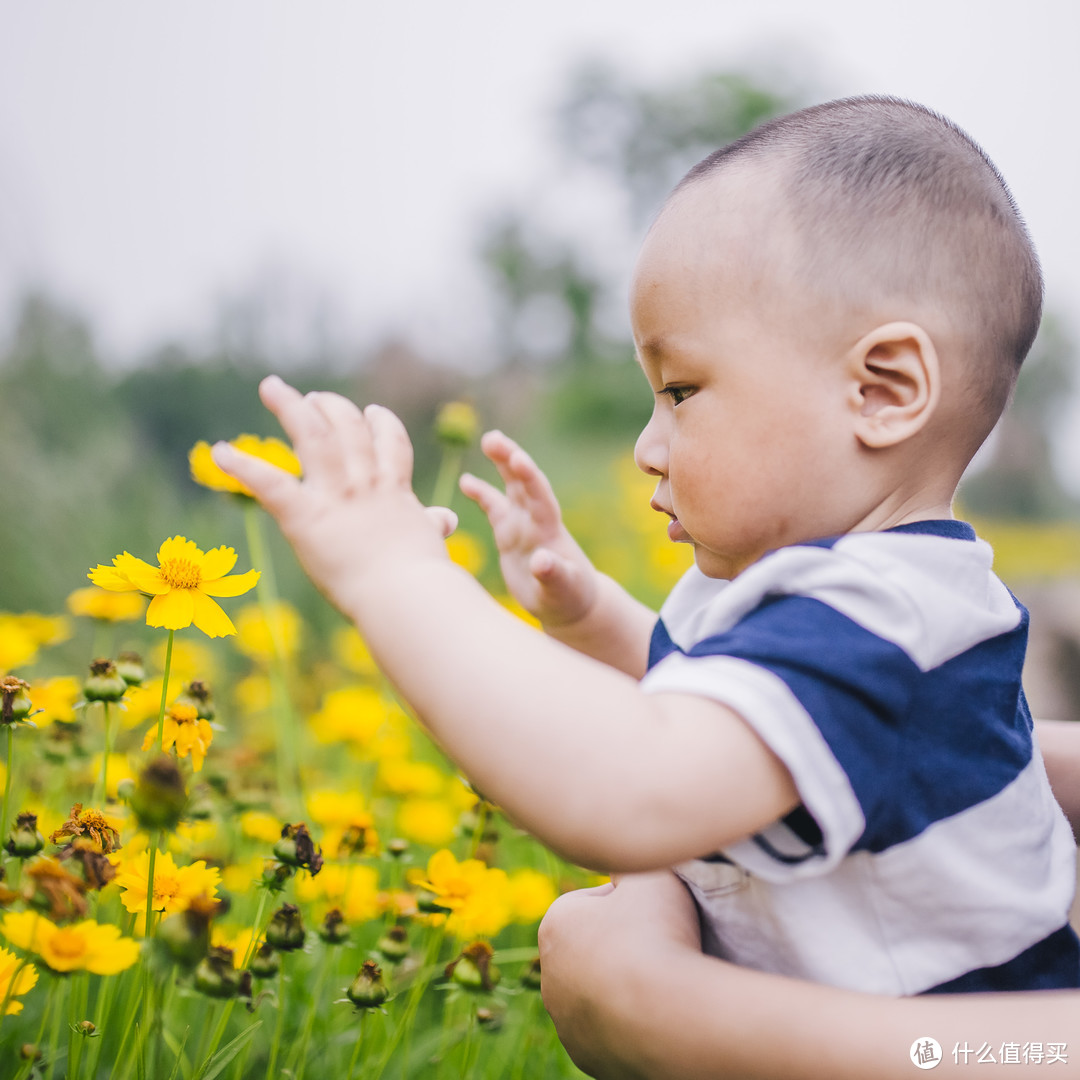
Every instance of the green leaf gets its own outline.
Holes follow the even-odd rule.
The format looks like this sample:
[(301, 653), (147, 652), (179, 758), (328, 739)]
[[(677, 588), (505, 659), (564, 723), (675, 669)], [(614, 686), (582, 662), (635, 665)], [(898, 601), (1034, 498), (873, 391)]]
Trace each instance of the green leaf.
[(256, 1031), (262, 1024), (261, 1020), (256, 1022), (215, 1053), (206, 1064), (205, 1070), (199, 1074), (198, 1080), (214, 1080), (232, 1061), (253, 1037)]

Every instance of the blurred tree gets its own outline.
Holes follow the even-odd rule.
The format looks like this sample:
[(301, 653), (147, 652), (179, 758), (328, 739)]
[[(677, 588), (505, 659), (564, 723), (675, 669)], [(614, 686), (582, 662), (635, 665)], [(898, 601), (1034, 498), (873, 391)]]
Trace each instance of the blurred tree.
[[(614, 303), (615, 280), (592, 269), (593, 263), (577, 242), (554, 237), (526, 210), (507, 210), (487, 225), (480, 252), (495, 289), (498, 342), (502, 360), (513, 371), (544, 364), (552, 370), (546, 408), (538, 418), (564, 429), (623, 435), (637, 430), (648, 416), (649, 398), (634, 362), (632, 346), (624, 335), (605, 330), (601, 317)], [(583, 171), (606, 188), (611, 204), (626, 207), (621, 224), (628, 253), (647, 220), (680, 177), (698, 160), (770, 117), (795, 107), (789, 96), (766, 88), (750, 77), (729, 73), (703, 73), (660, 87), (641, 87), (609, 66), (593, 62), (582, 67), (572, 78), (569, 89), (556, 110), (556, 140), (572, 171)]]
[(986, 451), (988, 459), (983, 467), (964, 479), (959, 494), (964, 507), (975, 516), (1051, 520), (1077, 516), (1077, 502), (1064, 490), (1053, 468), (1051, 449), (1065, 409), (1076, 388), (1076, 350), (1060, 321), (1050, 312), (1044, 318), (1033, 349), (1022, 368), (1012, 402), (1000, 420)]

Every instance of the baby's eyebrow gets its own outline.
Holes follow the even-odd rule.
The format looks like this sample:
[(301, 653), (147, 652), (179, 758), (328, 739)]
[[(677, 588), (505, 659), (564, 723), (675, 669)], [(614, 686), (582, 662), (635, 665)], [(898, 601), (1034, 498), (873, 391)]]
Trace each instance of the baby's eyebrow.
[(667, 338), (661, 335), (657, 335), (646, 338), (638, 344), (638, 352), (644, 357), (651, 360), (660, 360), (669, 352), (669, 346)]

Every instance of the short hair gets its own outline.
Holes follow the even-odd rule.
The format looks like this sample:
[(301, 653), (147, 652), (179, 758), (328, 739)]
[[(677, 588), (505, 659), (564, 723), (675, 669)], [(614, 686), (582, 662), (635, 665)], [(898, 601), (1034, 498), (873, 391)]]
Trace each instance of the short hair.
[(802, 270), (815, 283), (852, 301), (902, 298), (939, 304), (968, 352), (969, 384), (994, 422), (1003, 410), (1040, 324), (1043, 292), (1042, 274), (1031, 238), (1004, 179), (981, 147), (953, 122), (922, 105), (890, 96), (861, 96), (823, 103), (770, 121), (720, 149), (692, 168), (675, 189), (675, 194), (738, 160), (779, 159), (781, 181), (805, 254)]

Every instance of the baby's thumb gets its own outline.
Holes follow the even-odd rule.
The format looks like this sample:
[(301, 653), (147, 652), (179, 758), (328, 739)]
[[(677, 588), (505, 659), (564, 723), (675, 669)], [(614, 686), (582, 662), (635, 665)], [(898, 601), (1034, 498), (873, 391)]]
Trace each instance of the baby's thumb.
[(570, 563), (546, 548), (538, 548), (532, 554), (529, 564), (530, 573), (547, 591), (555, 593), (574, 590), (576, 586), (574, 569)]
[(437, 506), (425, 507), (425, 512), (430, 520), (435, 524), (444, 539), (448, 537), (456, 530), (458, 523), (458, 515), (447, 507)]

